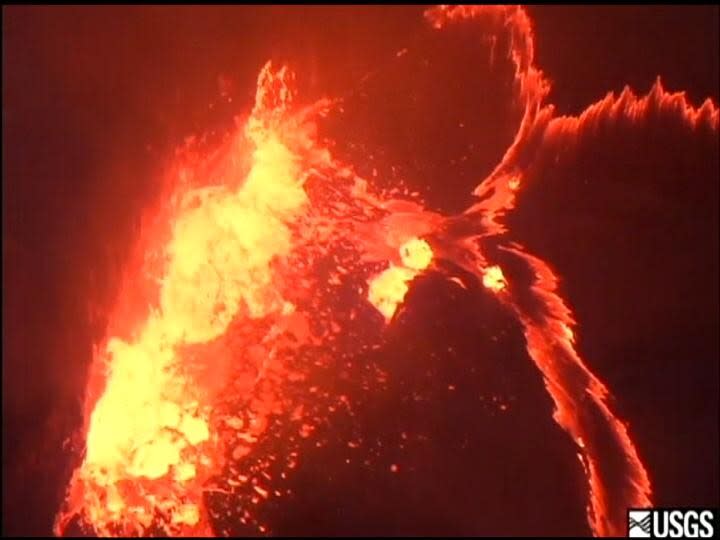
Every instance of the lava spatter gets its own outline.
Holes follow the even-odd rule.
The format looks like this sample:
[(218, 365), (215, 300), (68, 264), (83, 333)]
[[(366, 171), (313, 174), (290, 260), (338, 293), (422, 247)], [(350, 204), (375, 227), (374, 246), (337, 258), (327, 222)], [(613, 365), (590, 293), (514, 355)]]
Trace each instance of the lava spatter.
[[(574, 316), (557, 291), (559, 279), (548, 263), (514, 243), (504, 217), (520, 203), (527, 171), (551, 149), (603, 123), (642, 122), (648, 114), (668, 114), (717, 132), (718, 108), (709, 101), (694, 109), (682, 94), (667, 93), (658, 82), (647, 97), (609, 95), (577, 117), (556, 116), (553, 106), (546, 103), (550, 83), (534, 63), (534, 35), (528, 14), (519, 6), (439, 6), (424, 14), (433, 29), (449, 33), (458, 21), (488, 20), (495, 33), (510, 36), (507, 56), (514, 66), (514, 96), (524, 111), (515, 139), (491, 174), (473, 191), (478, 201), (458, 216), (443, 216), (425, 209), (419, 200), (381, 191), (332, 154), (332, 145), (318, 136), (317, 121), (332, 112), (335, 101), (298, 104), (292, 70), (267, 64), (259, 73), (254, 109), (220, 147), (209, 153), (190, 143), (181, 153), (160, 205), (149, 212), (155, 225), (143, 229), (136, 256), (128, 262), (120, 299), (109, 321), (106, 339), (97, 347), (88, 384), (82, 463), (73, 473), (64, 507), (57, 516), (55, 533), (65, 534), (73, 522), (84, 531), (102, 535), (205, 535), (233, 530), (226, 522), (237, 521), (256, 534), (272, 530), (255, 512), (264, 501), (287, 494), (281, 482), (298, 464), (302, 442), (316, 437), (319, 446), (330, 413), (353, 408), (347, 396), (317, 382), (319, 372), (336, 373), (354, 369), (351, 351), (367, 346), (354, 330), (361, 313), (373, 310), (390, 325), (414, 278), (425, 272), (440, 272), (457, 281), (458, 277), (437, 262), (447, 260), (475, 276), (523, 325), (529, 355), (541, 373), (555, 405), (554, 419), (576, 442), (588, 479), (588, 519), (594, 534), (623, 534), (626, 507), (650, 504), (651, 482), (627, 429), (608, 405), (609, 390), (588, 367), (575, 348)], [(525, 266), (534, 277), (527, 291), (504, 272), (498, 251)], [(357, 387), (370, 388), (383, 378), (372, 370), (358, 370)], [(620, 484), (607, 481), (610, 476), (624, 478)], [(599, 448), (614, 452), (610, 460)]]

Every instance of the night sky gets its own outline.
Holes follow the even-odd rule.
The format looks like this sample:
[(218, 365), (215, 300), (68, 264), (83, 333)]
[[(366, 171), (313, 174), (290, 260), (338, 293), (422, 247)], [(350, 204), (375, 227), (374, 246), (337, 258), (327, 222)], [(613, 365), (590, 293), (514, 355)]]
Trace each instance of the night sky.
[[(86, 372), (94, 343), (102, 337), (118, 279), (142, 211), (156, 192), (153, 183), (184, 136), (232, 125), (232, 117), (251, 104), (257, 72), (268, 58), (288, 61), (298, 72), (300, 91), (310, 99), (326, 94), (347, 96), (347, 115), (326, 128), (338, 140), (348, 131), (389, 166), (396, 164), (433, 209), (456, 213), (472, 203), (469, 193), (497, 162), (514, 134), (512, 102), (499, 90), (482, 101), (475, 99), (477, 85), (500, 84), (469, 73), (451, 79), (482, 47), (463, 34), (449, 42), (427, 38), (419, 7), (234, 8), (82, 8), (4, 7), (3, 24), (3, 534), (48, 535), (77, 457), (63, 443), (79, 427)], [(612, 129), (581, 140), (562, 162), (537, 164), (521, 205), (509, 220), (512, 236), (554, 266), (563, 279), (561, 291), (578, 317), (580, 353), (613, 393), (615, 410), (625, 419), (652, 481), (656, 506), (719, 506), (718, 258), (718, 132), (691, 132), (677, 123), (658, 121), (635, 127)], [(436, 275), (419, 279), (376, 361), (390, 367), (389, 388), (373, 399), (359, 400), (355, 428), (388, 446), (371, 469), (345, 466), (339, 448), (308, 449), (292, 483), (296, 497), (271, 503), (263, 511), (277, 534), (588, 534), (584, 481), (572, 442), (551, 419), (552, 404), (526, 351), (519, 324), (484, 291), (457, 292)], [(667, 90), (686, 90), (692, 103), (719, 99), (719, 7), (537, 7), (528, 8), (535, 25), (537, 61), (554, 85), (550, 97), (560, 114), (577, 114), (610, 91), (620, 92), (626, 84), (644, 95), (660, 75)], [(392, 59), (405, 46), (429, 61), (430, 69), (421, 73)], [(424, 432), (428, 439), (399, 451), (393, 443), (400, 431)], [(506, 415), (479, 401), (479, 396), (500, 396), (513, 404)], [(404, 109), (391, 99), (419, 87), (416, 106)], [(219, 75), (232, 84), (233, 103), (220, 100)], [(471, 143), (476, 152), (459, 166), (452, 160)], [(462, 134), (444, 129), (449, 119), (468, 123)], [(415, 390), (427, 398), (419, 403), (404, 398)], [(402, 463), (400, 474), (387, 473), (392, 463)], [(340, 440), (346, 418), (335, 425)]]

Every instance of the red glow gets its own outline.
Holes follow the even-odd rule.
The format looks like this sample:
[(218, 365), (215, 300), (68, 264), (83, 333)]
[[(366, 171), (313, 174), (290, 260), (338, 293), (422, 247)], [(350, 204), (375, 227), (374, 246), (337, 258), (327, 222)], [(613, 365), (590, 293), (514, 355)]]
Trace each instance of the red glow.
[[(526, 172), (521, 164), (537, 143), (552, 144), (609, 123), (640, 122), (650, 113), (677, 116), (691, 127), (718, 129), (718, 108), (709, 100), (695, 109), (682, 94), (665, 92), (659, 81), (647, 96), (638, 98), (630, 90), (604, 98), (576, 117), (558, 117), (546, 101), (551, 84), (535, 65), (532, 23), (523, 8), (499, 6), (429, 8), (425, 17), (437, 31), (449, 32), (459, 20), (490, 19), (496, 32), (511, 35), (509, 56), (515, 68), (515, 94), (525, 110), (514, 141), (492, 173), (473, 191), (479, 201), (459, 216), (438, 216), (408, 196), (383, 192), (333, 155), (330, 143), (317, 137), (316, 121), (333, 112), (334, 102), (325, 99), (309, 105), (298, 104), (292, 70), (267, 64), (259, 74), (253, 111), (219, 149), (209, 155), (191, 142), (178, 155), (162, 206), (154, 209), (138, 243), (135, 258), (127, 263), (125, 283), (109, 323), (105, 341), (97, 348), (87, 391), (84, 459), (72, 478), (65, 507), (58, 515), (55, 532), (62, 535), (71, 519), (79, 517), (85, 528), (101, 535), (151, 534), (205, 535), (214, 533), (203, 497), (208, 492), (236, 493), (241, 500), (240, 516), (263, 534), (268, 528), (252, 512), (256, 504), (281, 494), (270, 471), (279, 463), (284, 474), (297, 466), (296, 440), (312, 437), (332, 407), (351, 407), (347, 397), (307, 384), (311, 371), (334, 368), (333, 339), (347, 330), (356, 313), (341, 313), (326, 293), (359, 275), (363, 284), (356, 292), (390, 324), (413, 279), (427, 271), (443, 271), (433, 263), (445, 257), (468, 271), (522, 322), (528, 350), (555, 405), (554, 421), (574, 439), (586, 471), (589, 491), (588, 521), (597, 535), (625, 534), (625, 508), (651, 504), (651, 482), (626, 427), (608, 405), (609, 392), (575, 350), (574, 316), (557, 291), (559, 278), (546, 262), (506, 239), (507, 227), (503, 220), (522, 196)], [(529, 293), (543, 309), (530, 310), (499, 262), (492, 260), (484, 245), (490, 238), (501, 241), (503, 251), (529, 267), (535, 277)], [(607, 482), (609, 471), (599, 451), (600, 439), (622, 458), (624, 482), (619, 488)], [(277, 423), (289, 427), (283, 455), (257, 447)], [(471, 233), (447, 234), (451, 222), (472, 223)], [(332, 268), (327, 279), (319, 278), (319, 267), (329, 261)]]

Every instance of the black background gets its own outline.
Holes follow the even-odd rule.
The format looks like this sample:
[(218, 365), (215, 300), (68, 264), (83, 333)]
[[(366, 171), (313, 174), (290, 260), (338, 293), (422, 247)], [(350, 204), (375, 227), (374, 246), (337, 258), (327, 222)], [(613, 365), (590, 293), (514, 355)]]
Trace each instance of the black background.
[[(80, 422), (80, 405), (92, 342), (104, 333), (102, 313), (109, 307), (122, 263), (142, 208), (153, 196), (151, 181), (182, 137), (223, 123), (251, 102), (257, 70), (268, 57), (288, 58), (296, 67), (308, 96), (342, 93), (413, 39), (423, 25), (417, 8), (75, 8), (4, 7), (3, 15), (3, 530), (5, 534), (48, 535), (73, 463), (62, 443)], [(514, 219), (514, 235), (558, 268), (565, 292), (580, 322), (580, 349), (613, 392), (654, 482), (657, 505), (718, 506), (718, 134), (690, 133), (670, 121), (585, 143), (564, 167), (552, 172), (544, 190), (535, 182)], [(574, 450), (550, 419), (551, 405), (524, 352), (517, 325), (483, 295), (463, 296), (429, 277), (417, 286), (384, 354), (397, 359), (389, 392), (364, 406), (360, 422), (369, 439), (389, 440), (400, 429), (427, 431), (431, 441), (395, 457), (388, 449), (370, 471), (342, 467), (340, 452), (310, 452), (295, 481), (297, 498), (267, 510), (279, 533), (585, 533), (583, 487)], [(667, 89), (684, 90), (695, 105), (708, 96), (718, 103), (718, 7), (529, 7), (536, 29), (537, 62), (554, 83), (551, 99), (562, 113), (578, 113), (608, 92), (629, 84), (643, 94), (660, 74)], [(466, 194), (488, 170), (481, 170), (446, 190), (446, 179), (418, 182), (435, 208), (462, 209)], [(513, 395), (517, 402), (505, 417), (478, 405), (478, 395)], [(207, 109), (217, 97), (220, 72), (235, 81), (234, 103)], [(408, 388), (422, 388), (428, 404), (406, 404)], [(453, 342), (457, 354), (441, 361), (431, 352)], [(399, 461), (402, 472), (389, 475), (386, 466)]]

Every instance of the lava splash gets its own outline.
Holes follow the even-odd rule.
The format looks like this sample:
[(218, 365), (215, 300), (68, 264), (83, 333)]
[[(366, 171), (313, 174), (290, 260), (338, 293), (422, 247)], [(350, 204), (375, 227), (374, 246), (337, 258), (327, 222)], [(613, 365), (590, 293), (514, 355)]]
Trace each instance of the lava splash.
[[(226, 515), (253, 526), (262, 534), (270, 529), (252, 511), (260, 501), (284, 495), (275, 482), (297, 466), (299, 443), (323, 428), (328, 411), (353, 408), (348, 396), (316, 383), (318, 373), (345, 373), (360, 388), (381, 384), (385, 374), (353, 364), (353, 352), (381, 341), (383, 328), (392, 323), (415, 277), (435, 271), (462, 283), (442, 262), (446, 261), (475, 277), (522, 324), (529, 354), (542, 375), (555, 407), (554, 421), (574, 440), (588, 480), (588, 521), (595, 535), (623, 535), (626, 508), (651, 504), (651, 481), (626, 427), (609, 406), (609, 391), (575, 351), (574, 315), (558, 293), (559, 278), (550, 265), (514, 241), (504, 218), (517, 206), (534, 163), (600, 125), (643, 121), (648, 115), (671, 115), (695, 129), (718, 130), (718, 108), (709, 100), (696, 109), (682, 95), (666, 92), (658, 82), (647, 97), (638, 98), (628, 89), (619, 96), (611, 94), (576, 117), (557, 116), (547, 100), (550, 84), (535, 63), (532, 24), (525, 10), (516, 6), (439, 7), (426, 10), (427, 23), (438, 32), (452, 32), (454, 25), (481, 21), (477, 33), (504, 40), (514, 71), (514, 95), (523, 112), (514, 140), (497, 166), (475, 189), (476, 202), (459, 215), (444, 216), (426, 209), (418, 197), (399, 188), (384, 191), (333, 155), (333, 142), (320, 138), (317, 123), (340, 107), (340, 99), (299, 104), (292, 70), (267, 63), (258, 77), (254, 108), (218, 148), (209, 150), (195, 141), (179, 151), (162, 200), (153, 208), (125, 272), (124, 283), (103, 342), (97, 345), (87, 389), (82, 462), (72, 475), (64, 507), (57, 516), (55, 531), (59, 536), (74, 526), (97, 535), (208, 535), (219, 532), (207, 498), (218, 494), (236, 502)], [(506, 270), (513, 265), (523, 265), (534, 277), (528, 287)], [(375, 317), (372, 336), (356, 332), (359, 321)]]

